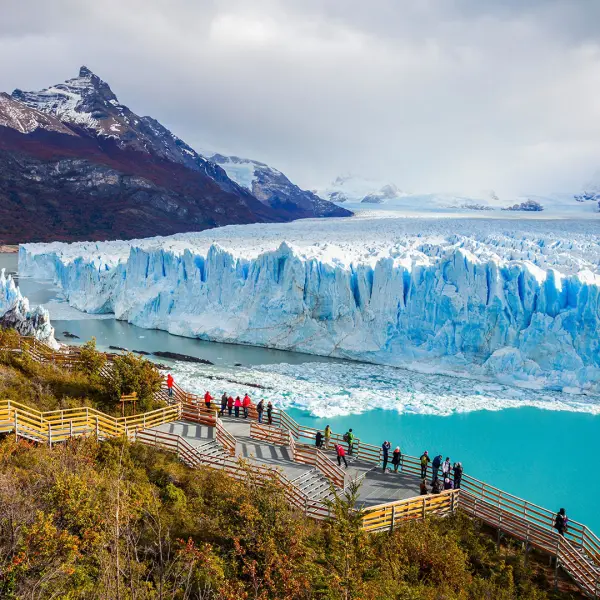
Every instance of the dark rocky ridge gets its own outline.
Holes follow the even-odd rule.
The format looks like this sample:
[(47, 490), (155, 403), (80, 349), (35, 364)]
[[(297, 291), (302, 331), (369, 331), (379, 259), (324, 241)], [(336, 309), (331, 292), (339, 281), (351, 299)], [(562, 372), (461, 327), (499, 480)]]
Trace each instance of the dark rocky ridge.
[(221, 167), (203, 157), (151, 117), (140, 117), (119, 102), (109, 85), (83, 66), (78, 77), (39, 92), (14, 91), (11, 97), (3, 93), (0, 99), (0, 243), (15, 243), (28, 241), (124, 239), (202, 230), (223, 225), (262, 222), (280, 222), (303, 217), (322, 216), (322, 208), (287, 204), (272, 206), (256, 198), (253, 194), (230, 179)]

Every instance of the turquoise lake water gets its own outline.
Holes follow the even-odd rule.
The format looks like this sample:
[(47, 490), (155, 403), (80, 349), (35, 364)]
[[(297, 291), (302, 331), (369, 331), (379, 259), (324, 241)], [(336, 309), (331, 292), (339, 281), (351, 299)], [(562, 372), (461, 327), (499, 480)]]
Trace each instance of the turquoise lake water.
[(497, 411), (481, 411), (443, 416), (400, 414), (390, 411), (377, 410), (357, 415), (324, 419), (315, 418), (299, 410), (287, 410), (297, 422), (322, 429), (329, 423), (334, 431), (345, 432), (351, 426), (356, 435), (364, 441), (378, 445), (387, 439), (394, 445), (399, 445), (404, 453), (418, 456), (426, 449), (432, 455), (439, 453), (462, 462), (466, 473), (551, 510), (565, 507), (571, 519), (581, 521), (600, 536), (600, 516), (598, 510), (598, 498), (600, 494), (600, 481), (594, 467), (600, 452), (600, 417), (594, 415), (560, 411), (549, 411), (526, 407)]

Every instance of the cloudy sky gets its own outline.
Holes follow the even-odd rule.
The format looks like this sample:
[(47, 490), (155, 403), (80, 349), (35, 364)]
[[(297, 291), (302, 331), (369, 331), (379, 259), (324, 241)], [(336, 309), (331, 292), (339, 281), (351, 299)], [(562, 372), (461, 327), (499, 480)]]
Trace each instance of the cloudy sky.
[(75, 76), (83, 63), (108, 82), (117, 96), (135, 112), (154, 116), (197, 149), (213, 148), (270, 162), (304, 187), (319, 187), (345, 172), (394, 182), (410, 192), (449, 191), (475, 194), (494, 188), (500, 195), (576, 190), (600, 168), (600, 0), (123, 0), (0, 0), (0, 90), (37, 89)]

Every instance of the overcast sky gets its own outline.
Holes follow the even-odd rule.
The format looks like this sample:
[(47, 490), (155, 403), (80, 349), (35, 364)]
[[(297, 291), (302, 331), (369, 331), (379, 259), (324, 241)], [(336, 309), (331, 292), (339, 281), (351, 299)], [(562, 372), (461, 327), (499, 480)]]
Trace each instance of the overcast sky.
[(0, 90), (39, 89), (75, 76), (83, 63), (109, 83), (121, 102), (139, 114), (154, 116), (195, 148), (213, 148), (265, 161), (280, 169), (305, 188), (319, 187), (345, 172), (390, 181), (411, 192), (450, 191), (475, 194), (494, 188), (500, 195), (577, 190), (600, 166), (600, 0), (98, 0), (0, 0)]

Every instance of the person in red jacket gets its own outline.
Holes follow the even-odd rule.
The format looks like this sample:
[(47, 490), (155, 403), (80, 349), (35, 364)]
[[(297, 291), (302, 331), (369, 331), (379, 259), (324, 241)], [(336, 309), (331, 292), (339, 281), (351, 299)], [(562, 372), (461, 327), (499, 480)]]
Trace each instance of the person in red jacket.
[(168, 372), (167, 379), (167, 385), (169, 398), (173, 396), (173, 388), (174, 380), (171, 374), (169, 373)]
[(211, 402), (213, 399), (213, 398), (207, 390), (204, 396), (204, 401), (207, 408), (210, 409), (211, 407)]
[(239, 396), (237, 396), (235, 400), (234, 407), (234, 414), (237, 419), (239, 417), (240, 409), (242, 406), (242, 402)]
[(348, 468), (348, 465), (345, 456), (346, 453), (342, 445), (336, 444), (334, 449), (336, 450), (338, 465), (341, 467), (342, 460), (344, 463), (346, 468)]
[(229, 396), (227, 402), (228, 412), (228, 416), (231, 417), (234, 404), (234, 400), (232, 396)]
[(251, 404), (251, 400), (248, 394), (246, 393), (244, 397), (242, 402), (243, 408), (244, 418), (248, 418), (249, 410), (249, 408)]

